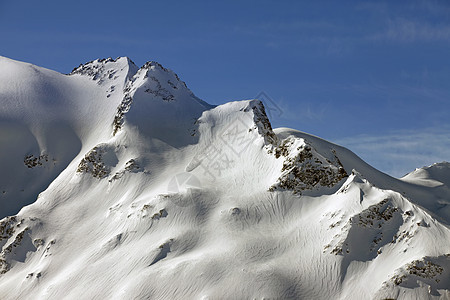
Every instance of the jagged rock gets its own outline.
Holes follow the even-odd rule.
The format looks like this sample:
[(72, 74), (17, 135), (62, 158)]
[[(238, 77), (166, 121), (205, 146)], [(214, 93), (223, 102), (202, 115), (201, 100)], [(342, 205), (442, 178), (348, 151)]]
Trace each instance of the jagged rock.
[(443, 272), (444, 269), (440, 266), (430, 261), (422, 260), (415, 260), (406, 266), (406, 270), (411, 274), (420, 277), (425, 278), (429, 278), (433, 279)]
[(0, 253), (0, 274), (4, 274), (10, 270), (10, 265), (8, 262), (8, 255), (12, 253), (14, 248), (18, 247), (21, 243), (23, 239), (25, 234), (30, 230), (29, 227), (27, 227), (17, 234), (13, 242), (11, 243), (6, 247), (2, 248), (2, 250)]
[(341, 229), (331, 242), (324, 249), (332, 248), (330, 254), (345, 255), (352, 252), (353, 257), (358, 257), (365, 260), (371, 259), (382, 253), (381, 247), (390, 243), (392, 239), (396, 240), (395, 230), (400, 228), (404, 221), (400, 209), (394, 205), (392, 199), (385, 199), (377, 203), (372, 205), (346, 220), (342, 218), (338, 221), (331, 224), (328, 229), (331, 230)]
[(150, 76), (151, 79), (156, 83), (156, 87), (152, 89), (153, 88), (148, 88), (144, 91), (147, 93), (153, 94), (155, 97), (159, 97), (163, 99), (161, 100), (167, 101), (169, 102), (174, 100), (175, 98), (175, 96), (170, 93), (167, 89), (163, 88), (159, 80), (154, 76)]
[(343, 166), (334, 153), (332, 160), (326, 158), (321, 155), (307, 143), (301, 140), (291, 137), (282, 141), (280, 145), (276, 147), (269, 152), (274, 154), (276, 158), (283, 158), (284, 162), (281, 170), (282, 174), (278, 179), (276, 184), (272, 185), (269, 189), (270, 191), (279, 190), (291, 190), (296, 194), (300, 194), (305, 190), (311, 190), (318, 186), (327, 187), (332, 187), (348, 176)]
[(389, 199), (385, 199), (377, 204), (371, 206), (360, 214), (351, 219), (351, 222), (363, 227), (370, 227), (381, 228), (383, 223), (393, 218), (394, 213), (398, 211), (398, 208), (392, 206), (388, 203)]
[(15, 226), (17, 223), (17, 217), (15, 216), (9, 216), (11, 217), (7, 217), (0, 221), (0, 243), (2, 240), (9, 239), (15, 232)]
[(161, 209), (161, 210), (153, 215), (152, 215), (151, 219), (154, 219), (159, 220), (159, 219), (167, 216), (168, 214), (166, 210), (165, 209)]
[(29, 168), (33, 168), (39, 166), (43, 166), (43, 163), (48, 162), (48, 156), (47, 154), (43, 154), (37, 157), (32, 154), (28, 154), (30, 155), (26, 155), (24, 159), (24, 164)]
[(109, 175), (110, 170), (105, 165), (102, 159), (102, 155), (106, 152), (102, 149), (97, 148), (99, 147), (95, 147), (87, 153), (78, 166), (77, 171), (79, 173), (88, 173), (97, 178), (103, 178)]
[(251, 109), (253, 112), (253, 118), (255, 126), (251, 129), (257, 130), (260, 135), (264, 137), (265, 144), (267, 145), (271, 144), (272, 145), (277, 145), (277, 138), (274, 132), (273, 132), (271, 124), (267, 116), (263, 103), (260, 101), (252, 101), (249, 107), (244, 111), (248, 111)]
[[(110, 58), (94, 60), (84, 64), (80, 64), (80, 66), (73, 69), (68, 75), (73, 75), (77, 74), (87, 76), (98, 83), (99, 85), (103, 84), (106, 80), (115, 80), (119, 78), (117, 75), (118, 69), (116, 68), (111, 68), (112, 63), (116, 63), (122, 57), (119, 57), (115, 59)], [(129, 63), (135, 65), (132, 61), (126, 58), (129, 62)]]
[(394, 275), (391, 279), (395, 285), (401, 285), (407, 283), (409, 279), (411, 279), (414, 277), (418, 278), (422, 280), (431, 280), (437, 283), (441, 282), (439, 276), (444, 273), (444, 268), (438, 264), (432, 261), (434, 258), (425, 257), (419, 260), (415, 260), (407, 264), (396, 272), (399, 274)]
[(117, 106), (117, 111), (114, 117), (113, 126), (113, 135), (116, 135), (118, 131), (122, 128), (124, 121), (124, 114), (130, 110), (133, 99), (129, 92), (128, 87), (124, 91), (125, 94), (122, 101), (118, 107)]
[(127, 161), (125, 166), (124, 169), (116, 173), (109, 181), (111, 182), (115, 180), (119, 179), (127, 172), (137, 172), (141, 170), (141, 169), (135, 159), (129, 159), (131, 160)]
[[(117, 133), (122, 127), (124, 123), (124, 116), (130, 109), (133, 102), (134, 95), (138, 89), (142, 88), (144, 92), (168, 102), (174, 101), (175, 97), (169, 90), (169, 88), (176, 89), (179, 82), (183, 87), (187, 89), (186, 84), (180, 80), (176, 74), (160, 65), (159, 63), (150, 61), (144, 64), (127, 82), (123, 91), (124, 94), (123, 99), (117, 109), (113, 123), (113, 135), (116, 135)], [(176, 84), (169, 80), (167, 80), (167, 85), (164, 87), (160, 80), (152, 74), (162, 71), (174, 77), (177, 83)]]

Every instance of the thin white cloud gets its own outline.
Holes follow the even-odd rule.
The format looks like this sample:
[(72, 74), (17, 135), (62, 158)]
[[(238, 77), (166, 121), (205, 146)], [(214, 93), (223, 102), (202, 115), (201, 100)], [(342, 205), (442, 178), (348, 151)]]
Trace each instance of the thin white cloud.
[(439, 0), (417, 0), (415, 3), (413, 0), (410, 4), (411, 8), (426, 14), (429, 14), (433, 16), (439, 16), (448, 17), (450, 14), (450, 6), (448, 1), (446, 0), (443, 1)]
[(388, 20), (386, 28), (381, 32), (368, 36), (368, 40), (379, 41), (392, 41), (408, 43), (417, 42), (424, 42), (439, 41), (450, 42), (450, 26), (446, 24), (433, 24), (422, 21), (418, 21), (400, 18), (400, 19)]
[(367, 162), (376, 168), (395, 177), (400, 177), (412, 171), (416, 168), (430, 165), (437, 162), (450, 161), (450, 127), (432, 128), (418, 130), (414, 131), (410, 130), (406, 130), (394, 132), (384, 135), (361, 135), (334, 140), (335, 142), (348, 148), (354, 152)]
[(349, 32), (349, 28), (341, 24), (331, 22), (322, 20), (315, 21), (299, 20), (293, 21), (281, 21), (277, 22), (271, 21), (253, 24), (237, 25), (233, 27), (235, 33), (245, 35), (254, 38), (262, 38), (268, 41), (264, 45), (269, 48), (300, 47), (312, 46), (316, 48), (318, 56), (342, 56), (351, 53), (353, 48), (353, 44), (357, 41), (359, 37), (352, 36)]
[(299, 36), (306, 37), (312, 35), (316, 35), (321, 32), (325, 33), (329, 35), (333, 32), (337, 32), (341, 30), (336, 24), (326, 21), (320, 21), (292, 20), (294, 21), (268, 21), (254, 24), (236, 25), (233, 28), (235, 32), (248, 35), (267, 37), (267, 36), (278, 37), (282, 34), (283, 35), (294, 33)]

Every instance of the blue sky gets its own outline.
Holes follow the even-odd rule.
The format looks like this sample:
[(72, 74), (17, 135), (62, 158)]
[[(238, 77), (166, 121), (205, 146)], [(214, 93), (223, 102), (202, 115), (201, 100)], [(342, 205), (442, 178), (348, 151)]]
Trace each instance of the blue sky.
[(229, 101), (253, 98), (264, 90), (282, 114), (271, 114), (274, 127), (286, 126), (308, 132), (348, 147), (372, 165), (394, 176), (400, 176), (416, 167), (450, 159), (450, 1), (444, 1), (302, 1), (97, 1), (0, 1), (0, 55), (67, 73), (80, 64), (97, 58), (127, 56), (140, 65), (149, 60), (155, 60), (178, 73), (196, 95), (210, 103), (219, 104)]

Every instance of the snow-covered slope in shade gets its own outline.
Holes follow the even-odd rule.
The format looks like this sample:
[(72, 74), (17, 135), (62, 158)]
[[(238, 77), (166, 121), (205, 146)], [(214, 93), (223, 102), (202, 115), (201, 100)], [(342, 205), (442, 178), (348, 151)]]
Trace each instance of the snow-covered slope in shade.
[[(259, 100), (236, 101), (213, 107), (195, 97), (173, 72), (153, 62), (138, 68), (127, 58), (90, 62), (65, 75), (2, 58), (0, 62), (0, 83), (2, 138), (0, 162), (12, 171), (2, 173), (1, 182), (7, 190), (1, 201), (9, 205), (14, 188), (41, 192), (36, 201), (19, 212), (0, 221), (0, 293), (4, 299), (260, 299), (450, 299), (449, 166), (446, 162), (416, 171), (401, 179), (395, 179), (372, 168), (347, 149), (302, 132), (285, 128), (273, 129)], [(32, 152), (37, 156), (60, 157), (51, 168), (39, 159), (34, 168), (23, 167), (24, 158)], [(62, 135), (53, 134), (51, 124), (60, 124)], [(33, 201), (22, 196), (20, 205)]]

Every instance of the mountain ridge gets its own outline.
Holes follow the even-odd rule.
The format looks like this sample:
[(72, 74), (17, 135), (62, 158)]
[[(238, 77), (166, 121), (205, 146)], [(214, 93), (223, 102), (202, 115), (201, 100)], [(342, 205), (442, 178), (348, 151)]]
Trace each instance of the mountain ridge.
[[(139, 68), (128, 58), (97, 60), (81, 65), (68, 75), (24, 65), (0, 58), (0, 101), (7, 104), (0, 109), (0, 155), (1, 168), (12, 172), (1, 176), (3, 194), (0, 199), (5, 217), (0, 222), (0, 291), (5, 299), (71, 299), (105, 297), (114, 299), (143, 298), (229, 298), (446, 299), (450, 299), (450, 217), (447, 180), (450, 176), (448, 162), (413, 172), (404, 178), (396, 179), (371, 167), (349, 150), (314, 136), (288, 128), (272, 128), (261, 100), (245, 100), (212, 106), (198, 99), (174, 73), (152, 61)], [(29, 110), (48, 102), (65, 104), (52, 106), (55, 112), (30, 115)], [(11, 84), (22, 77), (25, 83)], [(36, 69), (30, 75), (27, 68)], [(7, 205), (16, 199), (14, 207)]]

